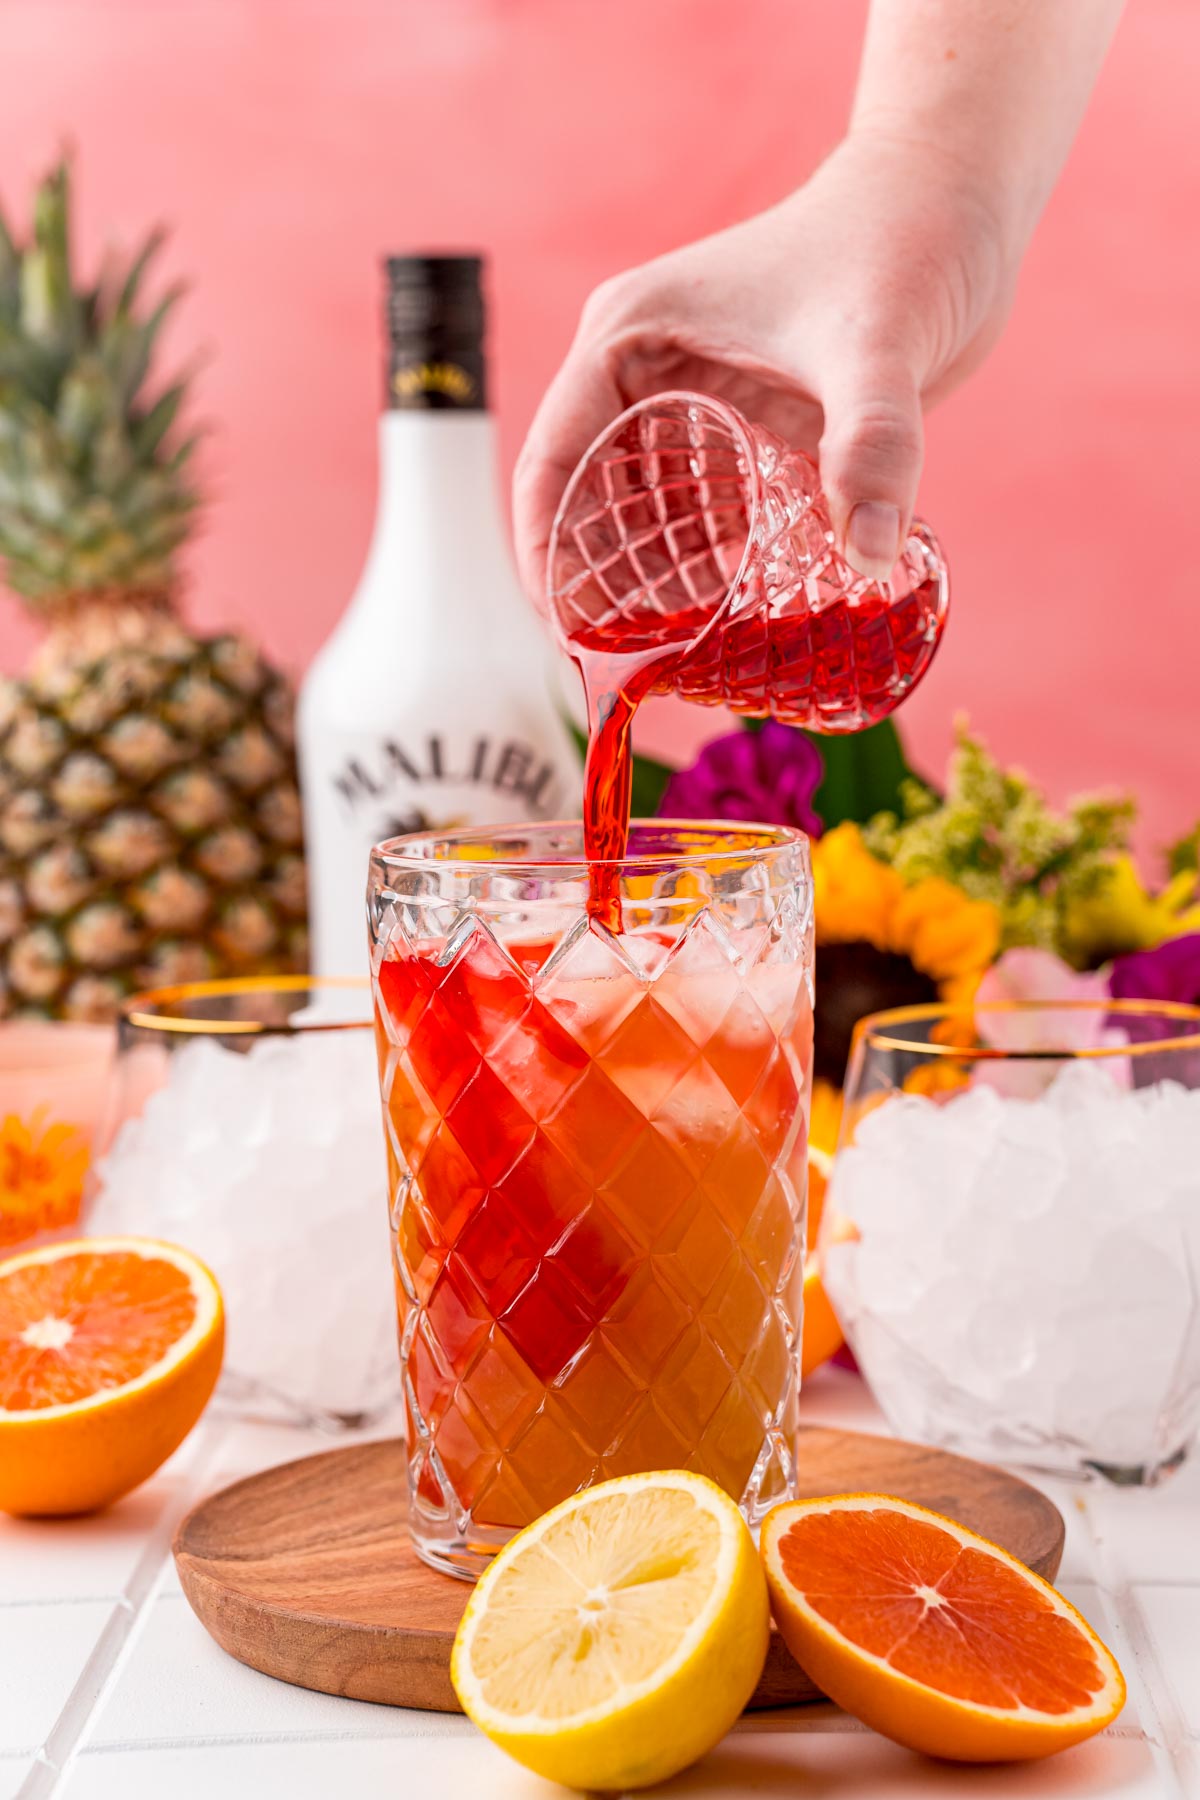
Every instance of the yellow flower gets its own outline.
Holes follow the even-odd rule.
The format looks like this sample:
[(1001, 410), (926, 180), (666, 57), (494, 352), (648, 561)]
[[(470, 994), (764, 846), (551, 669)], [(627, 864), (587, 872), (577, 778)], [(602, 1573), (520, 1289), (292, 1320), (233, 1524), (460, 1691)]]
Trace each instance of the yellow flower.
[(1074, 897), (1066, 907), (1063, 923), (1064, 950), (1076, 967), (1093, 968), (1115, 956), (1155, 947), (1169, 938), (1200, 930), (1200, 902), (1197, 898), (1197, 873), (1186, 870), (1177, 875), (1156, 895), (1146, 889), (1131, 857), (1122, 854), (1111, 861), (1101, 885), (1087, 897)]
[(78, 1215), (89, 1158), (88, 1148), (74, 1124), (47, 1122), (46, 1109), (38, 1107), (26, 1121), (12, 1113), (0, 1120), (0, 1246), (15, 1243), (39, 1231), (55, 1229), (74, 1222)]
[(941, 877), (927, 877), (907, 886), (896, 871), (870, 854), (856, 825), (846, 822), (823, 836), (813, 847), (817, 944), (867, 942), (877, 950), (907, 957), (914, 967), (940, 984), (976, 981), (999, 953), (1000, 916), (991, 902), (974, 900)]
[(915, 967), (939, 982), (981, 975), (1000, 949), (1000, 915), (989, 900), (973, 900), (948, 881), (932, 875), (907, 886), (900, 876), (868, 851), (857, 825), (838, 825), (813, 845), (813, 884), (816, 894), (818, 944), (864, 943), (910, 959)]
[(869, 852), (856, 825), (847, 822), (824, 835), (813, 847), (817, 954), (816, 1075), (836, 1089), (843, 1079), (853, 1024), (870, 1011), (940, 999), (960, 1006), (969, 1003), (981, 977), (999, 952), (1001, 919), (992, 903), (972, 899), (943, 878), (927, 877), (911, 884)]

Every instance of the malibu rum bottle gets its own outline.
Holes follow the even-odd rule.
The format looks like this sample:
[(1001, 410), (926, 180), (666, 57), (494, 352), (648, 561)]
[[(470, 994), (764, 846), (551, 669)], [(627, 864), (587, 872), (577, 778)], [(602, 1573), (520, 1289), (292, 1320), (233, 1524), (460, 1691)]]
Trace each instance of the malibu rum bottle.
[(304, 799), (314, 973), (328, 975), (366, 972), (364, 901), (368, 850), (379, 839), (428, 827), (491, 824), (577, 814), (580, 762), (556, 706), (547, 641), (516, 581), (496, 493), (494, 427), (487, 409), (481, 258), (398, 256), (386, 261), (388, 355), (386, 408), (380, 422), (380, 487), (374, 535), (356, 594), (302, 684), (299, 706), (299, 750)]

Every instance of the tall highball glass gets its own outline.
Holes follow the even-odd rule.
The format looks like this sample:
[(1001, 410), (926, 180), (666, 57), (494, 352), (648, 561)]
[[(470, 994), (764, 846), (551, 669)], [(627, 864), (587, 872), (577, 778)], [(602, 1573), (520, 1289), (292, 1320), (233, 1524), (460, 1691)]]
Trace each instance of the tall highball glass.
[(612, 933), (587, 918), (589, 875), (578, 824), (547, 824), (407, 837), (381, 845), (372, 855), (368, 905), (409, 1450), (410, 1525), (417, 1550), (431, 1564), (471, 1578), (515, 1530), (582, 1486), (620, 1474), (680, 1465), (706, 1473), (739, 1501), (752, 1524), (793, 1489), (812, 1032), (812, 887), (806, 839), (787, 829), (635, 821), (620, 869), (621, 932)]

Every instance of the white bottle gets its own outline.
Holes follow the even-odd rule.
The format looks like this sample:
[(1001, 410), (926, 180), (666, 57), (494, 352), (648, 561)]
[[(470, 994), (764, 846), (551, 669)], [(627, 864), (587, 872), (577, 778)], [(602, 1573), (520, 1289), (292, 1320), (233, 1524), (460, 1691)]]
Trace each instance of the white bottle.
[(516, 582), (496, 494), (494, 429), (486, 407), (480, 260), (474, 257), (388, 258), (389, 405), (380, 422), (380, 487), (374, 537), (351, 605), (309, 669), (299, 698), (298, 735), (305, 817), (313, 972), (319, 975), (364, 974), (368, 963), (364, 899), (369, 849), (379, 840), (414, 830), (578, 815), (580, 760), (564, 723), (548, 638)]

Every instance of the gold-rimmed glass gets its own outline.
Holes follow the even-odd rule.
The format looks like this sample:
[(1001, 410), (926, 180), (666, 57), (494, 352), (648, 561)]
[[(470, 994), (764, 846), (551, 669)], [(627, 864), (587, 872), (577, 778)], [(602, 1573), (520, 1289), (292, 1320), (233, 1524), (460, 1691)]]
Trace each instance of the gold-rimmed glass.
[(344, 1427), (378, 1418), (396, 1396), (394, 1322), (386, 1264), (383, 1143), (376, 1102), (369, 983), (287, 976), (204, 982), (156, 989), (130, 998), (119, 1015), (114, 1078), (99, 1145), (88, 1226), (96, 1232), (147, 1233), (181, 1243), (209, 1262), (223, 1287), (228, 1315), (228, 1343), (222, 1397), (243, 1412)]
[(867, 1381), (897, 1432), (996, 1460), (1019, 1461), (1059, 1474), (1100, 1474), (1122, 1484), (1152, 1484), (1184, 1460), (1200, 1427), (1200, 1008), (1167, 1002), (1078, 1001), (914, 1006), (870, 1016), (855, 1031), (847, 1076), (842, 1130), (822, 1228), (822, 1274)]

